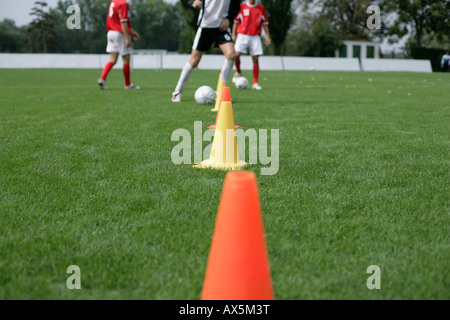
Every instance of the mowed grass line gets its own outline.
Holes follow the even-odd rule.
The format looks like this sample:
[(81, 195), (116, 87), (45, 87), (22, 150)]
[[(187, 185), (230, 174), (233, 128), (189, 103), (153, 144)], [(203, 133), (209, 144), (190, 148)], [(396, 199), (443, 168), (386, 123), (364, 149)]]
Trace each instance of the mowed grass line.
[[(132, 81), (143, 88), (137, 92), (124, 91), (121, 70), (114, 70), (108, 79), (109, 90), (102, 92), (96, 86), (99, 70), (0, 70), (0, 299), (199, 299), (225, 172), (195, 169), (188, 165), (175, 166), (171, 161), (171, 150), (178, 142), (170, 141), (174, 129), (185, 128), (193, 134), (194, 121), (203, 121), (204, 127), (215, 122), (215, 114), (208, 107), (196, 105), (193, 98), (195, 89), (201, 85), (216, 86), (217, 71), (196, 70), (186, 88), (182, 104), (171, 104), (170, 97), (179, 75), (178, 69), (160, 72), (137, 70), (132, 73)], [(445, 74), (304, 72), (267, 72), (261, 71), (262, 92), (231, 89), (236, 123), (254, 129), (280, 129), (280, 169), (275, 176), (261, 176), (261, 164), (248, 167), (258, 178), (274, 292), (277, 299), (449, 299), (449, 170), (450, 78)], [(68, 265), (77, 265), (81, 268), (82, 290), (69, 291), (66, 287)], [(367, 290), (368, 265), (381, 266), (382, 290)]]

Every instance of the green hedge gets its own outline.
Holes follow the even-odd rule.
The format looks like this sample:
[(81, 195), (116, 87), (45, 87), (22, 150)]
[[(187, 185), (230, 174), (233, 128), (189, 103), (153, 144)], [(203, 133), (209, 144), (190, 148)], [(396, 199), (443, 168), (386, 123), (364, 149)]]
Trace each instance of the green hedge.
[(411, 48), (411, 54), (412, 58), (417, 59), (426, 59), (431, 61), (433, 72), (437, 72), (441, 71), (441, 67), (440, 64), (442, 56), (445, 54), (445, 50), (441, 49), (429, 48), (421, 48), (417, 47), (415, 48)]

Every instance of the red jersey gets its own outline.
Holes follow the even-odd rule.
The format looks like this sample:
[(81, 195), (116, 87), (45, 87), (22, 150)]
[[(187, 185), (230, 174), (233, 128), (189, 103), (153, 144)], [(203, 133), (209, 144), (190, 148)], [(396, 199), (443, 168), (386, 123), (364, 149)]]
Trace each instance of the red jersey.
[(260, 4), (255, 3), (253, 6), (248, 3), (242, 3), (240, 11), (236, 17), (233, 23), (239, 24), (236, 32), (241, 34), (252, 35), (261, 35), (261, 30), (263, 25), (267, 25), (269, 24), (266, 10), (264, 6)]
[(131, 25), (129, 15), (130, 12), (128, 3), (124, 0), (112, 0), (109, 9), (106, 23), (106, 27), (107, 31), (114, 30), (123, 33), (121, 25), (121, 22), (127, 21), (128, 23), (129, 32), (131, 32)]

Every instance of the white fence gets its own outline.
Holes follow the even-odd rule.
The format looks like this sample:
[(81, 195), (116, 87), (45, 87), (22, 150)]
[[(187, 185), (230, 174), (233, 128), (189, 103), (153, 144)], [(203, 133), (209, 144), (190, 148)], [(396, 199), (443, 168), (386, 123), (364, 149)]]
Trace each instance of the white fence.
[(361, 65), (362, 71), (382, 71), (407, 72), (411, 71), (418, 72), (425, 72), (427, 73), (432, 72), (432, 68), (430, 60), (414, 60), (392, 59), (361, 59)]
[[(329, 71), (388, 71), (411, 72), (432, 72), (430, 60), (363, 59), (360, 61), (356, 58), (325, 58), (293, 57), (261, 56), (260, 61), (261, 68), (265, 70), (306, 70)], [(108, 54), (0, 54), (0, 68), (35, 68), (102, 69), (109, 59)], [(189, 54), (169, 54), (159, 50), (153, 51), (149, 51), (144, 54), (136, 54), (132, 56), (132, 69), (181, 69), (189, 59)], [(205, 54), (199, 65), (199, 69), (220, 70), (224, 60), (223, 55), (211, 55)], [(252, 67), (251, 56), (242, 56), (242, 69), (249, 71)], [(122, 63), (119, 58), (118, 67), (121, 67)]]

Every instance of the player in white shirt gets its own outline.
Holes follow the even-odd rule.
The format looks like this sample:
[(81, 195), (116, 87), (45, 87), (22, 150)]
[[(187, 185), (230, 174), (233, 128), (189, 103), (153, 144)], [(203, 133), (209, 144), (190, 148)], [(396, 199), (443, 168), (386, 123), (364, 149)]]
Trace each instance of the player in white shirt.
[(180, 102), (183, 90), (186, 83), (190, 77), (193, 71), (198, 65), (203, 55), (213, 44), (221, 49), (225, 57), (221, 72), (223, 80), (227, 83), (232, 71), (233, 66), (235, 62), (236, 54), (233, 41), (231, 34), (230, 26), (240, 9), (240, 0), (191, 0), (189, 3), (196, 9), (201, 9), (198, 22), (198, 29), (195, 37), (190, 59), (188, 63), (184, 66), (175, 90), (172, 94), (172, 102)]
[(441, 60), (441, 64), (442, 72), (450, 72), (450, 53), (448, 50), (443, 56)]

